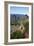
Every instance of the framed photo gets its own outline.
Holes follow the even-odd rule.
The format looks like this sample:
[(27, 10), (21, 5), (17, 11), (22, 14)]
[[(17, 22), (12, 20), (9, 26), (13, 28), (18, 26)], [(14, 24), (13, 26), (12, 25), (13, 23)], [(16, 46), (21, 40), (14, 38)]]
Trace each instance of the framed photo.
[(4, 25), (5, 29), (4, 27), (5, 31), (5, 36), (4, 34), (5, 40), (4, 39), (5, 43), (6, 44), (13, 44), (26, 43), (32, 43), (33, 41), (33, 4), (31, 3), (18, 2), (5, 2), (5, 14), (4, 18), (5, 22), (4, 20)]

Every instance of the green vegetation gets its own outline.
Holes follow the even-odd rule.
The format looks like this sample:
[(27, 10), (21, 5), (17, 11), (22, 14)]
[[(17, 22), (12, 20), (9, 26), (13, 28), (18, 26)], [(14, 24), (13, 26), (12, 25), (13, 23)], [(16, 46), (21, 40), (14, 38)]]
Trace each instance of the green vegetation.
[[(19, 39), (19, 38), (25, 38), (26, 36), (25, 36), (25, 33), (29, 33), (29, 21), (28, 20), (24, 20), (24, 21), (19, 21), (15, 23), (15, 24), (17, 25), (17, 24), (20, 25), (22, 23), (24, 25), (24, 28), (25, 28), (25, 32), (23, 33), (21, 31), (14, 31), (13, 33), (10, 34), (12, 36), (10, 37), (11, 39)], [(16, 24), (16, 23), (18, 23)], [(27, 35), (28, 35), (28, 34)]]
[(26, 15), (18, 14), (11, 14), (10, 21), (10, 38), (13, 39), (17, 39), (24, 38), (28, 38), (29, 32), (29, 17), (26, 13)]
[(23, 32), (22, 34), (21, 31), (16, 31), (11, 34), (11, 39), (15, 39), (24, 38)]
[(28, 32), (29, 32), (29, 21), (24, 21), (23, 24), (25, 28), (25, 31)]

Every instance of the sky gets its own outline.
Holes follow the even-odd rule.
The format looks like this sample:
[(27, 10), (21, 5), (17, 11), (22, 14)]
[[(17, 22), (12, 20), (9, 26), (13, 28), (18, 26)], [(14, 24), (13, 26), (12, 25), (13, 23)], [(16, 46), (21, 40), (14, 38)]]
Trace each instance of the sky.
[(10, 9), (10, 14), (28, 14), (29, 10), (29, 7), (19, 7), (11, 6)]

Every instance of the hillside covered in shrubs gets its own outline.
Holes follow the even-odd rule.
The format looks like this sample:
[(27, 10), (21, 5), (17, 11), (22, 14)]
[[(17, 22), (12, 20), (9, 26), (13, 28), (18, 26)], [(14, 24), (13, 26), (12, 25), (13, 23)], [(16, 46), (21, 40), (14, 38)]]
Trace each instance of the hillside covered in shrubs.
[(29, 16), (27, 15), (15, 14), (11, 14), (10, 17), (10, 39), (15, 39), (28, 38), (29, 36)]

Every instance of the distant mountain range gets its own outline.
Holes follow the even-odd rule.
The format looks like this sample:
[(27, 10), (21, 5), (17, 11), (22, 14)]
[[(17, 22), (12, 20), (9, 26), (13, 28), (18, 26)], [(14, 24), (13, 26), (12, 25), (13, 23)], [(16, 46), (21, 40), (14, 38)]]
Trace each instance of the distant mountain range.
[(26, 14), (27, 15), (21, 14), (10, 14), (10, 23), (15, 23), (15, 21), (20, 20), (24, 20), (29, 18), (30, 17)]

